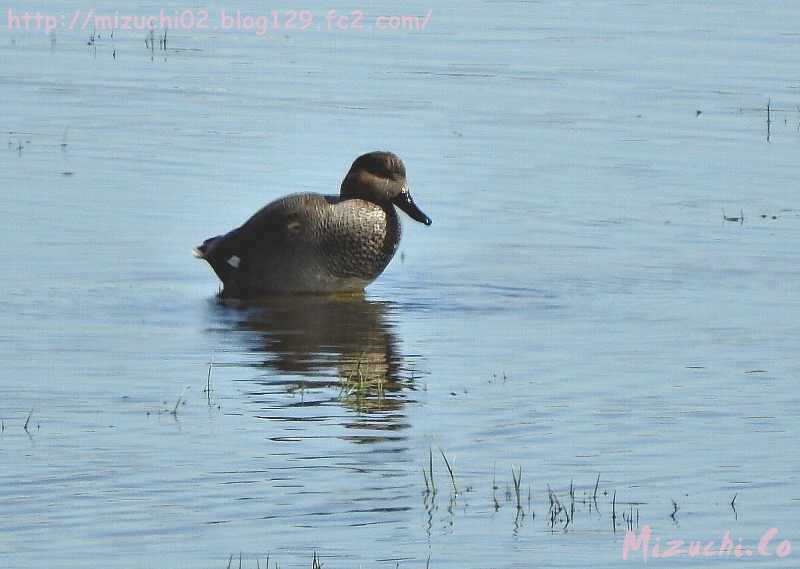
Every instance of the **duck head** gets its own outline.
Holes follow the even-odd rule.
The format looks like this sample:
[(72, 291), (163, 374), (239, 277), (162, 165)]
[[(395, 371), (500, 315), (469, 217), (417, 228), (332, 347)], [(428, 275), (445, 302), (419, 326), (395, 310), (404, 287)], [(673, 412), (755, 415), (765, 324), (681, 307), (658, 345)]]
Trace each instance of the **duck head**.
[(431, 220), (414, 203), (407, 185), (405, 168), (401, 158), (390, 152), (376, 151), (359, 156), (353, 163), (341, 186), (341, 199), (348, 199), (358, 198), (381, 205), (393, 204), (409, 215), (413, 219), (426, 225), (431, 225)]

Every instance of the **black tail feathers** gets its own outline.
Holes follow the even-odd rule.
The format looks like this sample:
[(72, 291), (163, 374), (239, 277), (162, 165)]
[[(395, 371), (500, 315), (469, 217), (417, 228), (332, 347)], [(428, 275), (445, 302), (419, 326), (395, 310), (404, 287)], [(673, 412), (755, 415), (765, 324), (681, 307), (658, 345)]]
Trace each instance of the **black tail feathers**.
[(219, 240), (221, 236), (217, 236), (205, 240), (202, 244), (194, 248), (192, 252), (196, 258), (208, 259), (213, 249), (215, 242)]

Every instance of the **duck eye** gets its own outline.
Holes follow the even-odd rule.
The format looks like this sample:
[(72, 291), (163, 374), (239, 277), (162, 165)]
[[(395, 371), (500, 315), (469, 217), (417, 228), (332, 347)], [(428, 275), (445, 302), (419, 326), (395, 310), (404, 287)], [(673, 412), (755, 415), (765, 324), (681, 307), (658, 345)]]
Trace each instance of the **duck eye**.
[(399, 179), (403, 177), (404, 173), (401, 165), (397, 161), (393, 160), (388, 164), (388, 173), (387, 171), (388, 176), (394, 179)]

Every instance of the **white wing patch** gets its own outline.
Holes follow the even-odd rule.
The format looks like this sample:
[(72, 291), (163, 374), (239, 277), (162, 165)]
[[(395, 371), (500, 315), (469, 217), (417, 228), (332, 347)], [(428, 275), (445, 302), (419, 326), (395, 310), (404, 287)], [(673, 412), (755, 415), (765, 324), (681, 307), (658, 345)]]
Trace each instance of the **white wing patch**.
[(234, 255), (227, 260), (227, 262), (230, 266), (234, 268), (238, 268), (240, 264), (241, 260), (238, 256)]

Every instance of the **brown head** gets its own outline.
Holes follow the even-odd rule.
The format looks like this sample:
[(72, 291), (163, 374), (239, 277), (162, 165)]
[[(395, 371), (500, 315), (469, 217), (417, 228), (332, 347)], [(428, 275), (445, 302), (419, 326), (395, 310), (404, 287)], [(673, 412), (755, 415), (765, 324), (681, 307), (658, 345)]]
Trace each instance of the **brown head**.
[(353, 163), (348, 173), (342, 183), (340, 197), (345, 200), (357, 198), (384, 206), (391, 204), (395, 205), (407, 214), (413, 219), (426, 225), (430, 225), (431, 221), (414, 203), (407, 185), (405, 168), (401, 158), (390, 152), (376, 151), (359, 156)]

